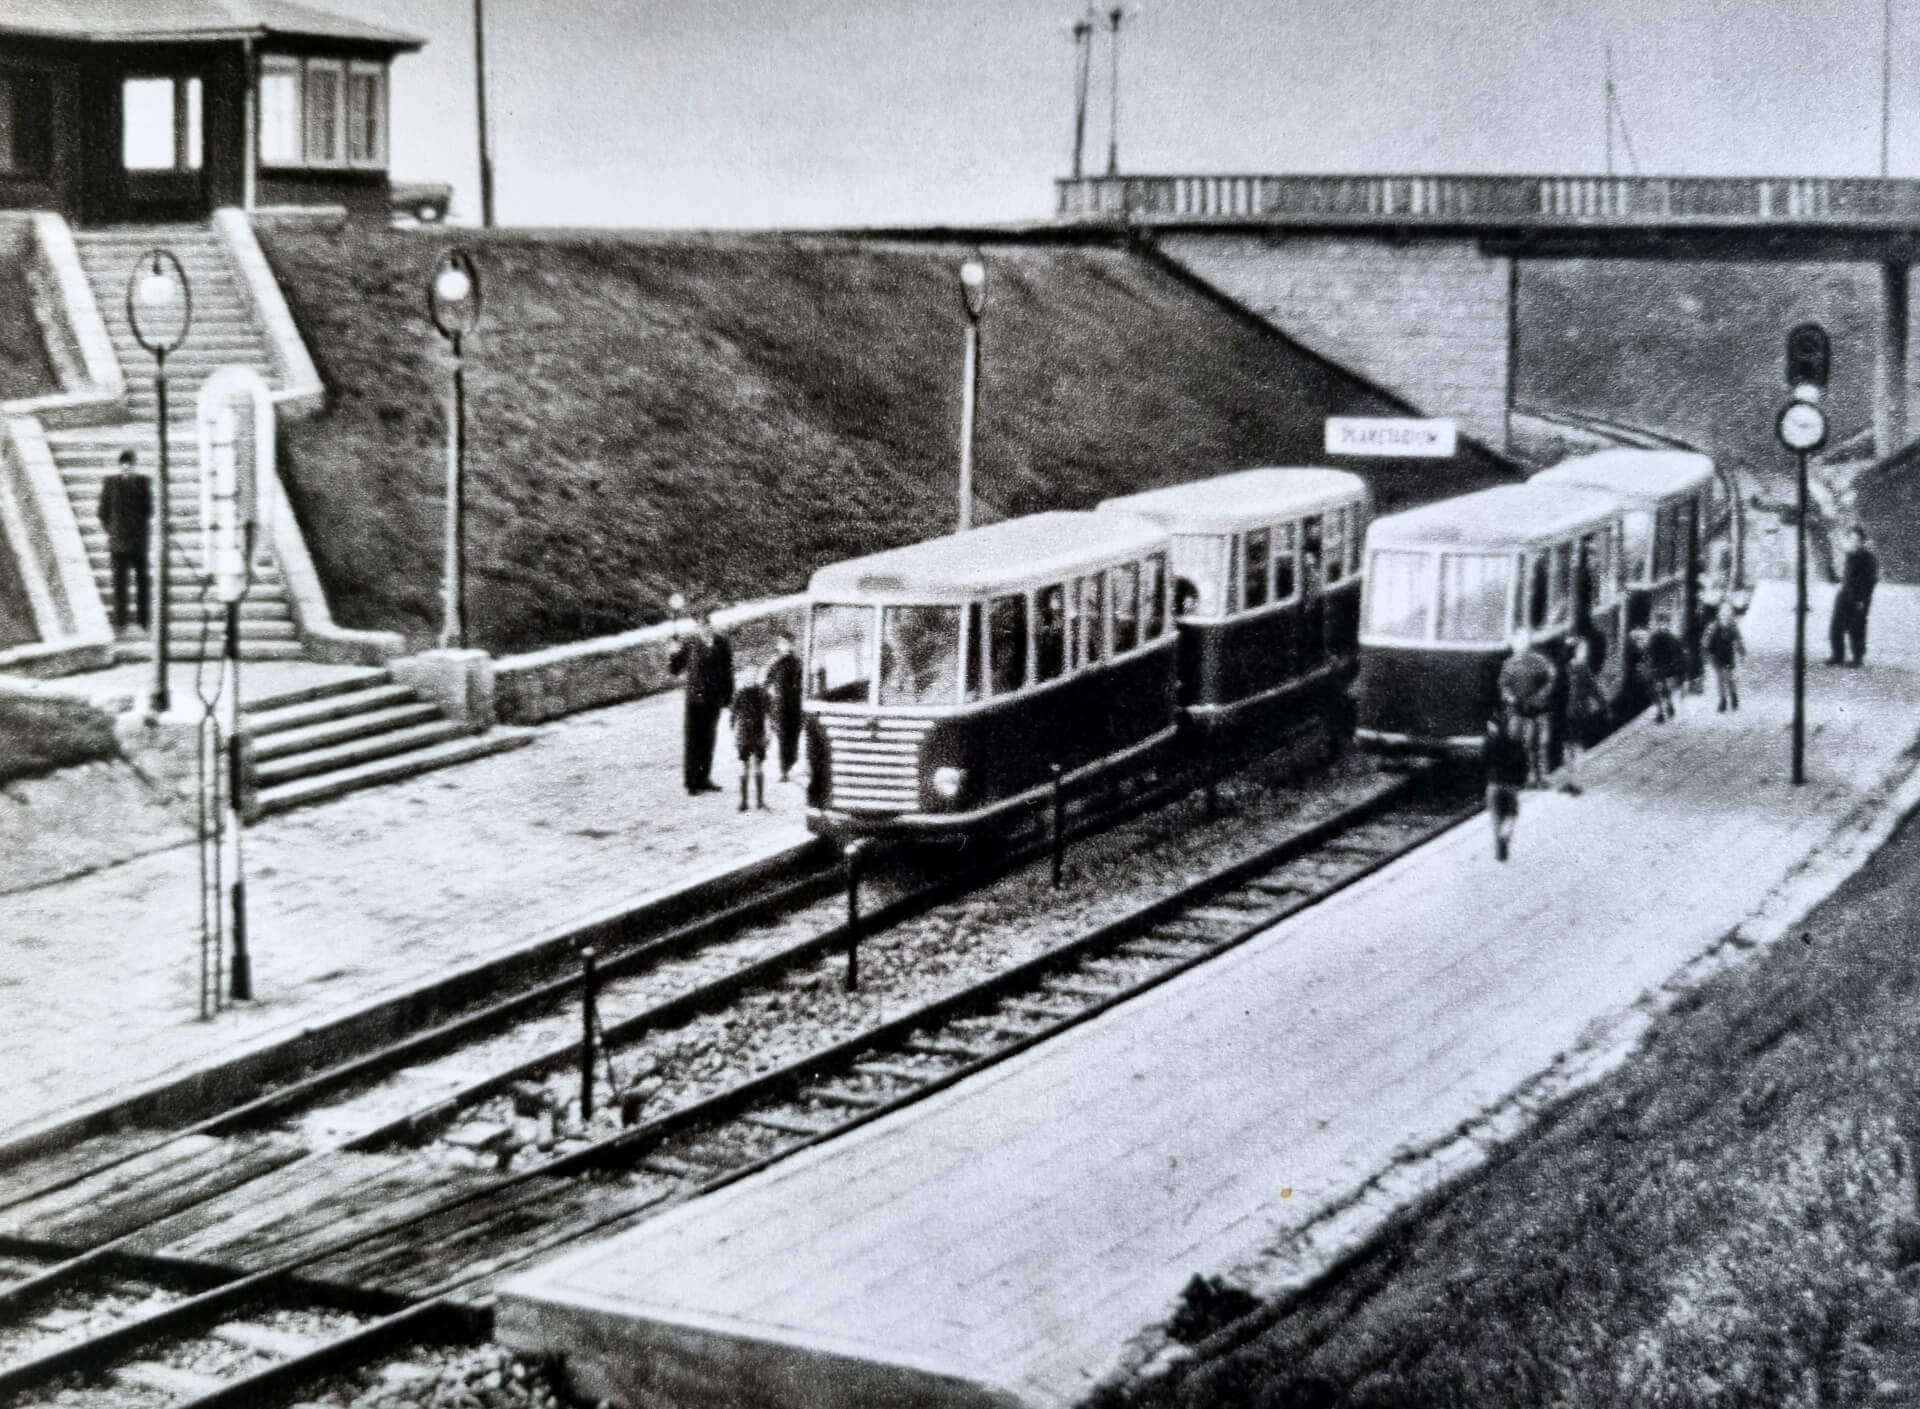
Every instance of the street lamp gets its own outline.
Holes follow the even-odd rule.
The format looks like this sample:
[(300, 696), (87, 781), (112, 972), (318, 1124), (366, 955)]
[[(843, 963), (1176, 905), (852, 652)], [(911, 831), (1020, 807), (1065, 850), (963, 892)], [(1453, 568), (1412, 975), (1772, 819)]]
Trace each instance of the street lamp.
[(427, 297), (430, 316), (437, 330), (449, 341), (454, 361), (452, 403), (449, 419), (448, 473), (446, 499), (445, 606), (440, 644), (444, 648), (464, 647), (466, 623), (464, 513), (465, 445), (465, 408), (463, 338), (473, 332), (482, 311), (482, 290), (478, 268), (469, 252), (461, 248), (450, 248), (441, 254), (428, 280)]
[(971, 528), (973, 434), (978, 383), (980, 322), (987, 301), (986, 270), (983, 260), (977, 255), (964, 262), (959, 271), (963, 307), (968, 319), (963, 368), (963, 397), (959, 479), (957, 532), (965, 532)]
[(139, 256), (126, 287), (126, 310), (130, 327), (139, 345), (154, 356), (158, 438), (158, 466), (155, 501), (157, 523), (155, 587), (158, 595), (153, 620), (155, 674), (151, 698), (153, 712), (165, 713), (170, 705), (168, 678), (169, 624), (169, 491), (170, 469), (166, 357), (185, 342), (191, 323), (191, 289), (179, 260), (169, 249), (154, 248)]

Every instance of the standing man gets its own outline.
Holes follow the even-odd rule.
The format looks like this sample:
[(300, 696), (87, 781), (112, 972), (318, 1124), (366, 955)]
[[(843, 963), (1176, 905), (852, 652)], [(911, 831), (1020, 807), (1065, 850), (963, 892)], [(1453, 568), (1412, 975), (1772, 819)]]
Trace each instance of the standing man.
[(154, 509), (151, 484), (138, 470), (136, 452), (129, 447), (120, 453), (117, 472), (105, 478), (98, 508), (99, 519), (107, 533), (111, 564), (113, 621), (116, 631), (124, 630), (127, 622), (127, 581), (129, 572), (135, 577), (138, 625), (145, 630), (149, 624), (151, 587), (151, 567), (149, 561), (149, 538)]
[(777, 738), (781, 781), (787, 781), (797, 758), (802, 718), (802, 669), (792, 636), (783, 632), (778, 636), (776, 654), (767, 667), (767, 686), (772, 695), (774, 721)]
[(684, 782), (689, 795), (722, 790), (710, 777), (719, 714), (731, 703), (733, 691), (733, 666), (729, 641), (714, 630), (711, 607), (701, 611), (699, 628), (693, 636), (681, 638), (668, 663), (671, 674), (686, 673), (684, 748)]
[(1852, 667), (1863, 666), (1870, 604), (1878, 576), (1877, 559), (1869, 547), (1863, 531), (1856, 525), (1848, 529), (1845, 539), (1847, 550), (1830, 620), (1830, 665), (1847, 664), (1846, 653), (1850, 646)]
[(1557, 674), (1553, 662), (1535, 648), (1529, 632), (1522, 628), (1512, 636), (1510, 657), (1502, 664), (1497, 681), (1503, 709), (1503, 722), (1511, 715), (1511, 728), (1525, 752), (1529, 765), (1528, 786), (1544, 787), (1546, 770), (1546, 728)]

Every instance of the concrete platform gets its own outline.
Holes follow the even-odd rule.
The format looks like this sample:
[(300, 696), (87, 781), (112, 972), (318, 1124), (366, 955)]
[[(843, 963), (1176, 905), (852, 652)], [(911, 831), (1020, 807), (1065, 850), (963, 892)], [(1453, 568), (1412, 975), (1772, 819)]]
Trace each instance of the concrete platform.
[[(1791, 589), (1767, 587), (1748, 616), (1743, 710), (1717, 714), (1712, 695), (1687, 697), (1677, 723), (1630, 725), (1587, 761), (1585, 795), (1526, 794), (1512, 862), (1499, 864), (1480, 818), (1224, 957), (965, 1084), (509, 1283), (500, 1299), (497, 1334), (514, 1348), (558, 1355), (577, 1392), (635, 1406), (1067, 1405), (1124, 1366), (1142, 1331), (1166, 1319), (1191, 1276), (1241, 1268), (1352, 1206), (1359, 1191), (1417, 1151), (1436, 1151), (1566, 1056), (1743, 924), (1754, 937), (1815, 902), (1872, 851), (1919, 794), (1912, 701), (1920, 696), (1920, 590), (1883, 587), (1875, 605), (1873, 656), (1866, 671), (1810, 667), (1807, 785), (1789, 785)], [(1823, 659), (1827, 589), (1816, 590), (1814, 661)]]

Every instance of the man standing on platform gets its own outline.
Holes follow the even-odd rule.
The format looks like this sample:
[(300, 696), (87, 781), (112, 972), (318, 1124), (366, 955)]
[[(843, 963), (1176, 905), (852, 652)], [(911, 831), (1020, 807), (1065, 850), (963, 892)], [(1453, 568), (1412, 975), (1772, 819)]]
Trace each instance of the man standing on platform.
[(1854, 525), (1846, 533), (1847, 550), (1830, 620), (1830, 666), (1847, 664), (1847, 652), (1850, 647), (1852, 666), (1863, 666), (1866, 643), (1868, 613), (1878, 576), (1877, 559), (1871, 550), (1861, 529)]
[(681, 638), (669, 661), (670, 673), (687, 675), (683, 761), (685, 786), (689, 794), (722, 790), (710, 777), (719, 714), (731, 703), (733, 691), (733, 666), (729, 641), (714, 630), (711, 607), (701, 611), (700, 625), (695, 635)]
[(767, 667), (767, 686), (772, 696), (775, 731), (777, 738), (781, 781), (787, 781), (797, 758), (802, 719), (802, 669), (792, 636), (783, 632), (778, 638), (776, 655)]
[(147, 478), (138, 472), (136, 452), (129, 447), (120, 453), (117, 472), (105, 478), (98, 508), (99, 519), (107, 534), (111, 562), (113, 622), (116, 631), (124, 630), (127, 623), (127, 592), (129, 572), (136, 579), (137, 623), (143, 630), (149, 626), (151, 586), (149, 555), (150, 527), (154, 511), (152, 488)]

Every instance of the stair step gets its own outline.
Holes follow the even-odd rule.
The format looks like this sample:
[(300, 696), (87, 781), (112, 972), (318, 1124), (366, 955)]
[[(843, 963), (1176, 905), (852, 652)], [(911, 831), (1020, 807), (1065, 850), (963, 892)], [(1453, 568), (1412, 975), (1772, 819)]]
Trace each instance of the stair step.
[[(244, 661), (276, 661), (305, 659), (305, 648), (300, 642), (279, 640), (259, 641), (242, 641), (241, 656)], [(203, 656), (197, 637), (190, 645), (177, 643), (169, 647), (169, 658), (176, 661), (215, 660), (221, 658), (223, 642), (210, 638)], [(152, 644), (143, 638), (115, 642), (114, 659), (121, 663), (147, 661), (153, 658)]]
[(328, 687), (328, 693), (302, 692), (306, 698), (290, 699), (284, 696), (265, 701), (256, 701), (248, 708), (246, 721), (249, 733), (258, 739), (286, 730), (296, 730), (371, 711), (381, 711), (414, 703), (418, 698), (410, 688), (388, 682), (385, 672), (376, 672), (377, 683), (350, 682), (343, 687)]
[(483, 735), (467, 735), (448, 742), (259, 791), (257, 797), (259, 814), (268, 815), (337, 797), (361, 788), (406, 779), (435, 769), (511, 750), (529, 744), (534, 736), (531, 730), (496, 728)]
[(394, 755), (460, 738), (469, 732), (465, 726), (443, 718), (431, 723), (394, 730), (376, 737), (310, 750), (259, 764), (254, 771), (262, 788), (337, 770), (349, 769)]
[(260, 718), (287, 707), (354, 693), (390, 683), (390, 673), (384, 669), (370, 666), (332, 679), (298, 687), (253, 699), (248, 706), (248, 728), (258, 733)]
[(305, 751), (323, 749), (386, 733), (444, 721), (436, 704), (418, 701), (363, 713), (357, 713), (300, 728), (282, 729), (256, 739), (254, 754), (257, 765)]

